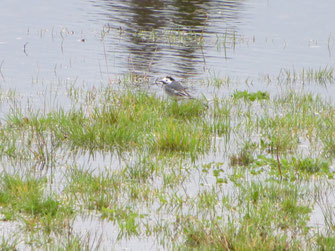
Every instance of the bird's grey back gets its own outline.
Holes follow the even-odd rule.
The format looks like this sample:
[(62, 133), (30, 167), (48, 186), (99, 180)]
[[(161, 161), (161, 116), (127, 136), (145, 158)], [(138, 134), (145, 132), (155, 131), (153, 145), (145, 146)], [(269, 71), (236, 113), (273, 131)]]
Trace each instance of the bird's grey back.
[(174, 88), (175, 90), (182, 91), (187, 89), (183, 86), (177, 81), (173, 81), (169, 86), (172, 88)]

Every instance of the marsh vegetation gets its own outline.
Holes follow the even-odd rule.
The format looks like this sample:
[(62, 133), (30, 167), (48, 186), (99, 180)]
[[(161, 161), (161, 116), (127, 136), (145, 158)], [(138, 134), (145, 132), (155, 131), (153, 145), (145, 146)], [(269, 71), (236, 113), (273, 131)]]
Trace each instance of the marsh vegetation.
[[(74, 225), (84, 217), (100, 221), (114, 229), (115, 240), (150, 238), (161, 248), (186, 249), (281, 249), (318, 248), (326, 250), (334, 246), (333, 179), (335, 107), (318, 96), (288, 91), (279, 96), (271, 96), (265, 92), (238, 91), (227, 97), (214, 97), (208, 110), (199, 101), (178, 102), (145, 92), (136, 88), (119, 90), (109, 87), (84, 91), (71, 88), (67, 91), (72, 103), (71, 109), (59, 108), (49, 112), (22, 109), (15, 107), (1, 122), (1, 161), (3, 170), (1, 175), (0, 198), (2, 221), (16, 225), (10, 234), (13, 238), (3, 237), (1, 246), (5, 248), (28, 246), (32, 248), (65, 249), (84, 249), (99, 248), (103, 238), (73, 229)], [(316, 209), (321, 209), (323, 225), (312, 223)]]
[[(158, 1), (148, 1), (158, 9), (158, 14), (144, 1), (122, 1), (122, 7), (109, 1), (101, 1), (94, 8), (105, 8), (109, 11), (96, 14), (109, 16), (99, 19), (91, 31), (88, 24), (83, 28), (77, 28), (60, 26), (27, 28), (24, 37), (19, 30), (17, 41), (23, 40), (21, 55), (15, 58), (21, 63), (13, 66), (11, 60), (0, 58), (0, 250), (149, 250), (335, 250), (335, 221), (334, 168), (335, 146), (334, 63), (333, 59), (335, 39), (330, 31), (327, 36), (293, 39), (288, 29), (288, 39), (272, 33), (253, 34), (239, 30), (240, 15), (248, 5), (242, 1), (215, 1), (222, 5), (211, 5), (209, 1), (195, 6), (193, 1), (164, 1), (174, 5), (170, 12), (162, 9)], [(196, 99), (185, 101), (170, 100), (162, 94), (162, 88), (154, 84), (156, 78), (171, 74), (182, 82)], [(155, 22), (157, 14), (166, 18)], [(286, 24), (287, 20), (281, 16), (280, 22)], [(121, 19), (109, 20), (113, 15)], [(33, 71), (25, 71), (30, 65)], [(87, 19), (80, 17), (80, 23)]]

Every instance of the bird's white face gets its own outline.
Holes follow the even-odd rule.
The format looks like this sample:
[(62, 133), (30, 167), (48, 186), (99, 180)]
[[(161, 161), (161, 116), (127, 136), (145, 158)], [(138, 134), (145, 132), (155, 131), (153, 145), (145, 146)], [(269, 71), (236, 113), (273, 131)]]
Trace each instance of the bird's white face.
[(162, 82), (166, 84), (171, 84), (173, 80), (169, 77), (166, 77), (162, 79)]

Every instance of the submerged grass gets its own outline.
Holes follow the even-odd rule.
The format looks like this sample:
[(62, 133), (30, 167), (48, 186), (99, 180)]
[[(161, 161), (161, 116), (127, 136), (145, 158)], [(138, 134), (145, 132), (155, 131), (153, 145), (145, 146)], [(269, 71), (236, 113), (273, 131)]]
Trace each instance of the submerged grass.
[(64, 192), (75, 195), (75, 199), (80, 202), (81, 205), (88, 209), (93, 209), (100, 210), (104, 207), (108, 207), (113, 201), (117, 201), (119, 195), (119, 189), (122, 181), (118, 177), (105, 175), (94, 175), (90, 172), (77, 169), (73, 169), (70, 175), (67, 188), (66, 187)]
[[(32, 231), (41, 230), (49, 235), (52, 232), (63, 232), (63, 228), (72, 217), (74, 212), (70, 204), (58, 199), (52, 195), (47, 195), (43, 192), (43, 188), (46, 184), (46, 179), (38, 179), (30, 177), (23, 179), (20, 176), (5, 174), (0, 178), (0, 204), (1, 208), (0, 212), (4, 215), (4, 220), (22, 220), (24, 223), (27, 230)], [(20, 217), (22, 213), (25, 217)]]
[(303, 68), (299, 70), (294, 69), (289, 69), (285, 68), (281, 69), (278, 75), (271, 77), (270, 75), (266, 75), (264, 78), (265, 81), (269, 83), (272, 82), (280, 84), (288, 85), (299, 84), (314, 84), (325, 85), (334, 83), (335, 78), (334, 71), (334, 67), (324, 66), (326, 67), (321, 67), (317, 69), (313, 68)]
[[(327, 248), (332, 245), (331, 234), (315, 236), (308, 224), (315, 201), (312, 187), (305, 184), (315, 179), (333, 179), (333, 172), (331, 166), (335, 147), (333, 140), (335, 107), (315, 96), (292, 93), (278, 97), (271, 97), (266, 93), (237, 92), (231, 96), (223, 98), (214, 98), (208, 109), (199, 101), (183, 102), (169, 101), (141, 92), (119, 92), (107, 88), (100, 91), (78, 94), (74, 101), (85, 100), (85, 105), (77, 103), (75, 108), (66, 111), (62, 109), (45, 113), (32, 112), (25, 114), (18, 110), (8, 115), (0, 129), (0, 152), (3, 162), (7, 160), (10, 166), (25, 166), (35, 175), (46, 166), (55, 171), (65, 168), (66, 172), (61, 191), (61, 199), (53, 195), (47, 196), (43, 190), (50, 180), (6, 175), (1, 176), (0, 204), (5, 220), (17, 220), (23, 215), (26, 230), (35, 234), (37, 228), (51, 236), (63, 224), (76, 214), (93, 214), (117, 229), (116, 240), (121, 239), (154, 237), (162, 248), (213, 250), (280, 250), (306, 248), (310, 245)], [(101, 161), (102, 169), (97, 170), (93, 167), (78, 169), (80, 152), (88, 153), (94, 159), (98, 151), (108, 156), (118, 152), (118, 161)], [(89, 249), (89, 243), (79, 235), (70, 232), (57, 248)], [(76, 159), (72, 165), (60, 161), (64, 155)], [(45, 238), (43, 244), (29, 246), (36, 248), (51, 244)], [(330, 230), (332, 226), (332, 214), (328, 213), (327, 220)], [(224, 151), (218, 150), (215, 145), (220, 141), (225, 147)], [(3, 246), (13, 245), (3, 239)], [(217, 156), (208, 160), (209, 153)], [(36, 236), (32, 234), (32, 243)]]
[[(224, 217), (218, 213), (219, 204), (224, 204), (224, 200), (220, 201), (217, 191), (213, 188), (213, 191), (199, 194), (197, 207), (201, 213), (197, 214), (189, 214), (185, 213), (179, 216), (174, 223), (175, 236), (179, 236), (180, 242), (174, 242), (175, 248), (207, 250), (254, 250), (299, 249), (299, 247), (306, 247), (302, 240), (292, 237), (309, 231), (307, 224), (311, 212), (310, 203), (304, 199), (305, 193), (298, 188), (293, 184), (286, 183), (282, 184), (270, 182), (253, 182), (250, 184), (246, 183), (240, 185), (240, 192), (237, 196), (237, 200), (231, 201), (229, 206), (233, 208), (228, 215)], [(209, 218), (205, 212), (216, 212)]]

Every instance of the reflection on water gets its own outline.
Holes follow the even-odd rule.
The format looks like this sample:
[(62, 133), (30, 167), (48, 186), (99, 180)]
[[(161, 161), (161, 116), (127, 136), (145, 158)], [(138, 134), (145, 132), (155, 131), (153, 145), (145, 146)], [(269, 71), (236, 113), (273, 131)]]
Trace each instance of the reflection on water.
[[(222, 32), (226, 27), (218, 26), (213, 26), (213, 23), (225, 23), (232, 26), (234, 22), (238, 19), (238, 14), (242, 7), (241, 1), (228, 1), (220, 0), (212, 1), (206, 0), (188, 1), (178, 0), (174, 1), (144, 0), (105, 1), (94, 1), (93, 5), (99, 7), (105, 11), (101, 13), (115, 26), (121, 25), (130, 31), (146, 30), (149, 31), (153, 29), (163, 28), (178, 29), (176, 28), (186, 29), (199, 32), (204, 31), (209, 21), (211, 22), (211, 29), (219, 28)], [(207, 32), (220, 32), (217, 30), (207, 30)]]
[(124, 58), (128, 56), (128, 69), (135, 71), (157, 73), (163, 73), (168, 69), (169, 73), (183, 77), (192, 76), (201, 73), (205, 62), (204, 55), (208, 46), (191, 42), (185, 46), (181, 46), (177, 44), (167, 44), (160, 41), (152, 41), (152, 37), (139, 37), (138, 32), (150, 32), (154, 31), (159, 34), (167, 30), (182, 31), (186, 31), (190, 34), (207, 37), (211, 34), (229, 31), (236, 32), (238, 21), (240, 11), (243, 5), (240, 1), (211, 1), (207, 0), (189, 1), (178, 0), (172, 1), (137, 0), (117, 1), (105, 1), (94, 2), (94, 6), (99, 6), (103, 11), (104, 17), (111, 27), (123, 29), (127, 37), (122, 43), (116, 43), (112, 38), (108, 42), (108, 49), (110, 53), (121, 53)]

